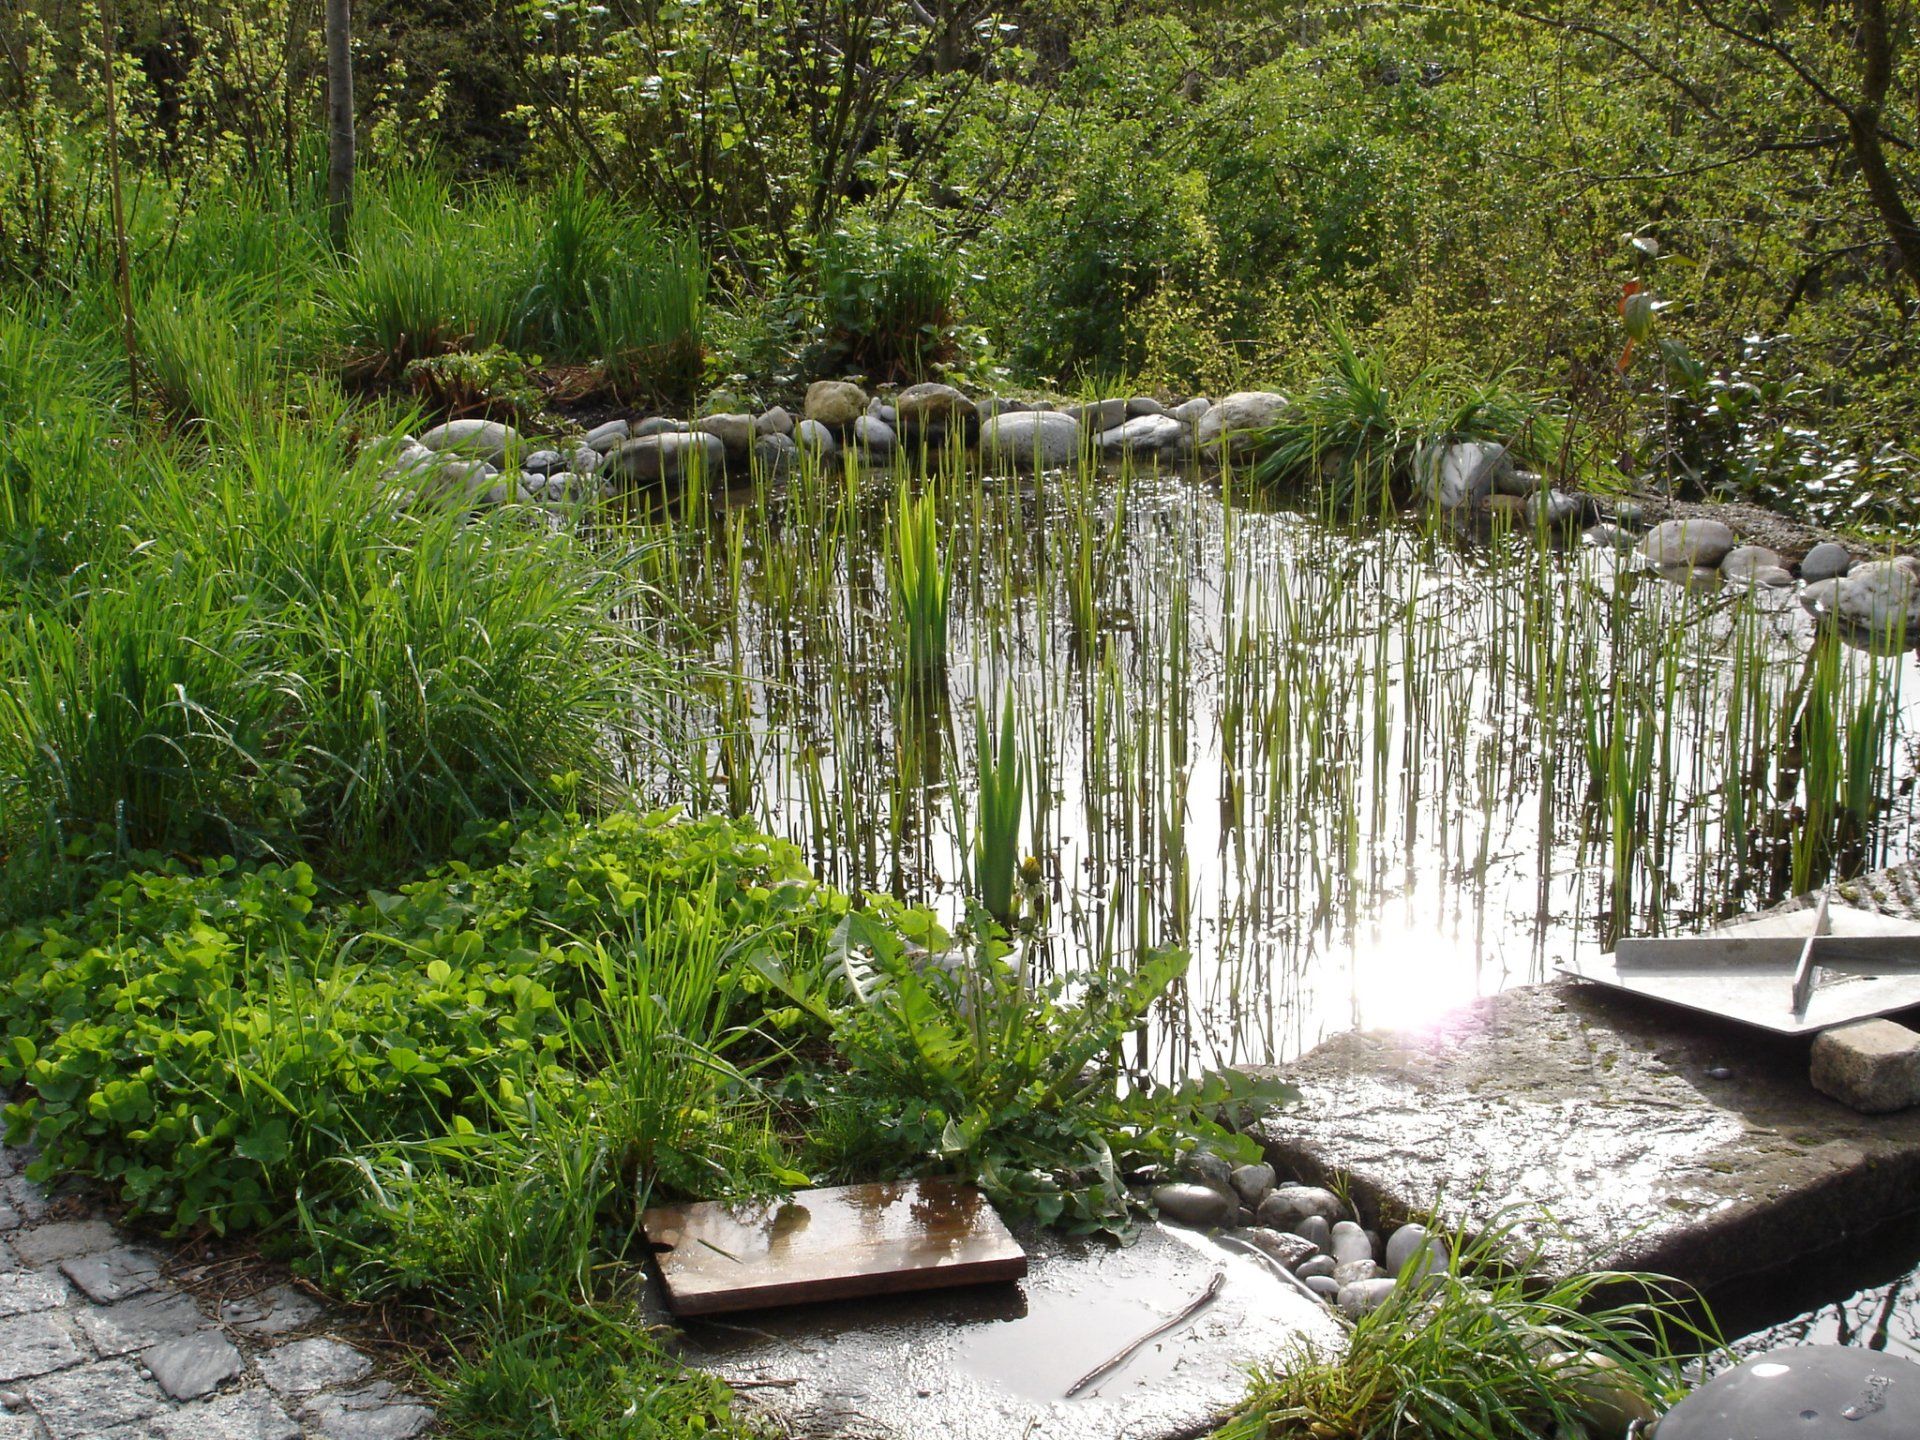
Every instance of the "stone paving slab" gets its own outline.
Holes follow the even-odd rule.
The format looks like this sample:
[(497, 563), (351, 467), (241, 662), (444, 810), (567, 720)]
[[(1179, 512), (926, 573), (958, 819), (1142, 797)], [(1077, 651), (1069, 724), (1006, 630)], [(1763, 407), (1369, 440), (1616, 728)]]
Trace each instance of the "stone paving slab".
[(1920, 1205), (1920, 1110), (1880, 1116), (1861, 1115), (1813, 1091), (1808, 1076), (1810, 1040), (1771, 1035), (1598, 987), (1560, 980), (1483, 999), (1424, 1030), (1336, 1035), (1281, 1072), (1304, 1092), (1301, 1105), (1264, 1121), (1259, 1134), (1277, 1169), (1316, 1183), (1345, 1184), (1368, 1221), (1393, 1220), (1437, 1206), (1448, 1221), (1483, 1230), (1509, 1215), (1552, 1218), (1525, 1228), (1549, 1269), (1626, 1268), (1658, 1271), (1704, 1289), (1800, 1264), (1814, 1250), (1836, 1246)]
[[(837, 1440), (1173, 1440), (1205, 1434), (1247, 1394), (1249, 1367), (1278, 1360), (1297, 1344), (1336, 1354), (1343, 1334), (1327, 1309), (1281, 1282), (1253, 1258), (1227, 1250), (1193, 1232), (1149, 1226), (1130, 1247), (1031, 1233), (1020, 1236), (1029, 1253), (1029, 1275), (1019, 1282), (768, 1311), (688, 1326), (686, 1360), (741, 1385), (740, 1402), (767, 1417), (780, 1436)], [(1072, 1399), (1065, 1394), (1074, 1382), (1195, 1300), (1216, 1273), (1223, 1277), (1217, 1298)]]
[(21, 1152), (0, 1151), (0, 1367), (0, 1440), (411, 1440), (433, 1428), (433, 1412), (415, 1397), (370, 1377), (374, 1361), (357, 1347), (324, 1332), (327, 1314), (318, 1302), (287, 1285), (228, 1301), (217, 1318), (195, 1296), (169, 1278), (159, 1260), (97, 1214), (74, 1218), (75, 1201), (62, 1198), (59, 1218), (49, 1218), (49, 1196), (21, 1174)]

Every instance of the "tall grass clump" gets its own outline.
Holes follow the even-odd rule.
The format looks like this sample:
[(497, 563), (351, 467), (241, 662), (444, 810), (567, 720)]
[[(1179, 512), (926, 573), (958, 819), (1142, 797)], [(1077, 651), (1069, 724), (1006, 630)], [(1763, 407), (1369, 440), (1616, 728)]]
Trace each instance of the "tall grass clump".
[(209, 452), (157, 451), (126, 481), (143, 546), (92, 575), (71, 625), (16, 613), (0, 624), (0, 832), (9, 851), (92, 833), (136, 849), (311, 856), (345, 868), (418, 862), (444, 853), (463, 828), (579, 784), (595, 794), (615, 789), (618, 747), (651, 745), (649, 702), (672, 682), (616, 611), (634, 597), (620, 566), (502, 511), (477, 522), (453, 507), (401, 511), (383, 500), (369, 462), (354, 464), (323, 434), (262, 428)]
[(948, 656), (949, 580), (940, 545), (938, 496), (932, 489), (917, 497), (910, 497), (903, 481), (897, 490), (893, 518), (889, 572), (894, 615), (900, 634), (905, 671), (912, 682), (931, 682), (944, 674)]
[(979, 803), (973, 855), (975, 883), (980, 905), (998, 922), (1007, 926), (1013, 919), (1015, 877), (1018, 865), (1018, 841), (1026, 775), (1025, 760), (1018, 741), (1013, 693), (1009, 688), (1001, 707), (997, 736), (992, 732), (985, 707), (976, 708), (976, 735)]
[(819, 366), (824, 372), (852, 368), (885, 378), (918, 379), (951, 352), (960, 269), (930, 226), (903, 219), (880, 220), (854, 215), (821, 241), (816, 256), (825, 334)]
[(1711, 1330), (1692, 1323), (1660, 1277), (1616, 1272), (1585, 1272), (1547, 1283), (1508, 1265), (1500, 1247), (1514, 1232), (1503, 1224), (1419, 1284), (1397, 1285), (1386, 1303), (1354, 1324), (1344, 1355), (1334, 1356), (1303, 1346), (1257, 1378), (1247, 1409), (1218, 1433), (1222, 1440), (1550, 1440), (1571, 1434), (1624, 1435), (1633, 1416), (1649, 1417), (1653, 1404), (1669, 1402), (1684, 1389), (1684, 1363), (1719, 1343)]
[(1417, 482), (1420, 458), (1433, 447), (1453, 441), (1486, 440), (1509, 445), (1521, 459), (1542, 465), (1562, 459), (1565, 427), (1541, 400), (1514, 389), (1505, 377), (1472, 380), (1442, 365), (1426, 365), (1400, 380), (1383, 350), (1359, 350), (1342, 328), (1332, 330), (1332, 351), (1324, 372), (1295, 396), (1284, 417), (1268, 432), (1257, 474), (1264, 481), (1304, 482), (1321, 491), (1326, 510), (1334, 514), (1375, 514), (1405, 496)]

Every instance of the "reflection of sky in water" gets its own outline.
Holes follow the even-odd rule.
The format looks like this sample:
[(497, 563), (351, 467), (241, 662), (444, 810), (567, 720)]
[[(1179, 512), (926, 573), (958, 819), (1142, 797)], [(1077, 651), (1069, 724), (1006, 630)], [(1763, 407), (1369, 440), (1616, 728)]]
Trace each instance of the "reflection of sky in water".
[[(1780, 1345), (1811, 1344), (1858, 1346), (1895, 1353), (1920, 1363), (1920, 1268), (1899, 1275), (1896, 1279), (1863, 1284), (1838, 1301), (1806, 1302), (1809, 1307), (1791, 1319), (1753, 1332), (1735, 1346), (1742, 1357)], [(1912, 1255), (1920, 1246), (1920, 1234), (1909, 1235), (1903, 1244), (1886, 1247), (1887, 1256)], [(1833, 1288), (1851, 1287), (1844, 1280)]]
[[(892, 485), (874, 486), (855, 525), (781, 523), (742, 509), (743, 600), (728, 620), (719, 564), (689, 574), (687, 603), (732, 633), (698, 658), (752, 675), (752, 811), (839, 885), (898, 893), (958, 916), (964, 852), (955, 812), (974, 798), (974, 704), (1013, 689), (1038, 775), (1020, 847), (1042, 857), (1053, 899), (1035, 963), (1072, 970), (1130, 961), (1142, 946), (1183, 942), (1195, 955), (1185, 992), (1153, 1037), (1150, 1063), (1165, 1072), (1286, 1057), (1349, 1025), (1418, 1025), (1464, 1000), (1543, 976), (1553, 961), (1605, 948), (1611, 923), (1631, 933), (1691, 929), (1791, 894), (1804, 791), (1782, 715), (1798, 714), (1809, 681), (1810, 623), (1790, 596), (1686, 595), (1591, 550), (1543, 557), (1529, 545), (1464, 545), (1400, 530), (1345, 537), (1301, 516), (1240, 510), (1229, 520), (1216, 494), (1178, 481), (1135, 483), (1123, 532), (1114, 531), (1113, 482), (1097, 480), (1089, 504), (994, 484), (962, 498), (942, 529), (955, 585), (946, 709), (903, 724), (880, 533)], [(1848, 860), (1878, 865), (1910, 854), (1917, 684), (1901, 683), (1877, 792), (1888, 805)], [(1080, 514), (1090, 514), (1102, 658), (1077, 658), (1067, 631)], [(1614, 817), (1591, 782), (1596, 764), (1641, 765), (1626, 848), (1611, 844)], [(1852, 686), (1904, 677), (1912, 660), (1876, 661), (1846, 651), (1841, 669)]]

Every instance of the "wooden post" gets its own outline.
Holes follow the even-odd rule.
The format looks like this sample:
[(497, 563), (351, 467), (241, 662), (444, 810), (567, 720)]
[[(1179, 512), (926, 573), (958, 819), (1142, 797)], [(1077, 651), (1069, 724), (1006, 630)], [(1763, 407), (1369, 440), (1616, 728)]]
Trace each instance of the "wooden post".
[(112, 219), (116, 251), (116, 278), (128, 372), (128, 386), (133, 418), (137, 424), (140, 404), (137, 340), (131, 288), (129, 243), (126, 229), (120, 159), (117, 97), (116, 48), (110, 0), (100, 0), (98, 6), (105, 71), (105, 84)]
[(336, 252), (344, 255), (349, 245), (355, 166), (355, 117), (351, 52), (351, 0), (326, 0), (325, 18), (326, 64), (329, 122), (328, 220), (330, 240)]

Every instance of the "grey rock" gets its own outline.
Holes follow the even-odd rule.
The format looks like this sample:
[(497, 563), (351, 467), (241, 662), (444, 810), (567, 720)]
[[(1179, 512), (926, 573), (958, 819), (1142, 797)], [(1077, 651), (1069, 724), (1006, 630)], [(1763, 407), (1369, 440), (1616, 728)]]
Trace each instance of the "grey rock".
[(1292, 1233), (1255, 1226), (1239, 1231), (1241, 1238), (1289, 1269), (1295, 1269), (1302, 1264), (1322, 1257), (1312, 1243)]
[(101, 1220), (51, 1222), (16, 1232), (8, 1242), (20, 1260), (30, 1268), (49, 1265), (64, 1259), (111, 1248), (118, 1244), (118, 1237), (112, 1226)]
[(162, 1411), (146, 1423), (147, 1431), (161, 1440), (300, 1440), (301, 1428), (271, 1394), (261, 1389), (243, 1389), (232, 1393)]
[(1317, 1216), (1330, 1226), (1344, 1217), (1347, 1211), (1337, 1195), (1323, 1188), (1297, 1185), (1281, 1185), (1264, 1199), (1258, 1211), (1260, 1223), (1274, 1228), (1292, 1230), (1313, 1239), (1311, 1234), (1301, 1228), (1301, 1223), (1311, 1216)]
[(1212, 408), (1212, 402), (1206, 397), (1194, 397), (1172, 408), (1171, 414), (1191, 427), (1197, 426), (1199, 422)]
[(580, 475), (597, 475), (605, 467), (606, 457), (599, 452), (582, 444), (574, 448), (567, 456), (562, 468)]
[(1381, 1265), (1369, 1256), (1361, 1259), (1338, 1261), (1332, 1276), (1341, 1286), (1381, 1278), (1387, 1278), (1387, 1273)]
[(27, 1398), (55, 1440), (78, 1440), (82, 1436), (92, 1437), (152, 1415), (166, 1403), (163, 1393), (126, 1358), (94, 1362), (44, 1376), (25, 1386)]
[(1209, 1187), (1232, 1201), (1238, 1202), (1239, 1197), (1232, 1183), (1233, 1166), (1211, 1150), (1195, 1149), (1184, 1158), (1181, 1166), (1184, 1178)]
[(1428, 446), (1416, 459), (1419, 488), (1432, 505), (1444, 511), (1465, 509), (1479, 503), (1495, 492), (1502, 477), (1512, 471), (1513, 465), (1506, 447), (1493, 442), (1463, 441)]
[(1598, 548), (1622, 552), (1634, 549), (1638, 543), (1636, 537), (1626, 530), (1614, 524), (1603, 522), (1590, 527), (1584, 532), (1583, 537), (1588, 544)]
[(1812, 1043), (1810, 1078), (1815, 1089), (1859, 1112), (1870, 1114), (1892, 1113), (1920, 1103), (1920, 1034), (1891, 1020), (1877, 1019), (1854, 1022), (1821, 1032)]
[(1790, 571), (1781, 567), (1762, 567), (1752, 572), (1749, 578), (1749, 584), (1767, 589), (1784, 590), (1793, 587), (1797, 582)]
[(1332, 1225), (1330, 1252), (1343, 1263), (1361, 1260), (1371, 1260), (1374, 1255), (1374, 1247), (1364, 1228), (1351, 1220), (1341, 1220)]
[(1665, 521), (1653, 527), (1641, 540), (1639, 550), (1654, 567), (1716, 568), (1735, 547), (1737, 539), (1730, 527), (1718, 520), (1701, 517)]
[(1757, 570), (1782, 568), (1782, 558), (1778, 553), (1764, 546), (1744, 544), (1736, 547), (1727, 553), (1720, 563), (1722, 574), (1730, 579), (1752, 581)]
[(1128, 402), (1124, 399), (1110, 399), (1060, 407), (1060, 412), (1068, 415), (1075, 419), (1086, 432), (1097, 434), (1121, 426), (1128, 419)]
[(1332, 1278), (1339, 1263), (1330, 1255), (1316, 1254), (1298, 1264), (1295, 1273), (1303, 1279), (1319, 1276)]
[(1826, 540), (1812, 547), (1800, 563), (1800, 575), (1803, 580), (1813, 582), (1839, 578), (1846, 575), (1852, 564), (1852, 556), (1846, 545)]
[(863, 415), (853, 423), (850, 433), (850, 443), (872, 455), (883, 456), (891, 454), (897, 444), (894, 430), (886, 423), (869, 415)]
[(698, 477), (717, 477), (724, 469), (726, 453), (724, 444), (714, 435), (664, 432), (625, 441), (611, 458), (611, 470), (626, 481), (640, 484), (671, 483)]
[(810, 454), (818, 460), (830, 459), (838, 452), (839, 446), (833, 431), (823, 423), (810, 417), (801, 421), (796, 427), (794, 439), (801, 454)]
[(420, 444), (431, 451), (456, 454), (469, 459), (479, 459), (500, 467), (524, 450), (526, 444), (515, 428), (496, 421), (471, 418), (450, 421), (424, 432), (419, 438)]
[[(658, 435), (690, 433), (692, 427), (685, 421), (669, 417), (649, 417), (632, 426), (630, 434), (633, 439), (646, 438)], [(622, 447), (616, 444), (612, 449), (616, 451)]]
[(1645, 506), (1641, 502), (1632, 500), (1623, 500), (1612, 503), (1611, 510), (1613, 522), (1625, 529), (1636, 532), (1645, 528), (1647, 512)]
[(975, 403), (954, 386), (937, 383), (922, 383), (909, 387), (898, 395), (895, 404), (898, 428), (905, 433), (912, 434), (935, 428), (952, 429), (976, 418), (980, 411)]
[(144, 1349), (163, 1341), (191, 1334), (208, 1323), (191, 1297), (174, 1291), (147, 1293), (109, 1305), (77, 1308), (74, 1319), (100, 1356), (111, 1357)]
[(1831, 612), (1841, 625), (1875, 638), (1907, 645), (1920, 638), (1920, 565), (1903, 557), (1895, 560), (1870, 561), (1852, 567), (1846, 576), (1838, 580)]
[(789, 412), (782, 407), (774, 406), (755, 418), (755, 431), (758, 436), (776, 435), (791, 437), (795, 427), (795, 421)]
[(221, 1307), (221, 1318), (224, 1323), (245, 1334), (263, 1339), (276, 1338), (307, 1326), (318, 1320), (323, 1312), (318, 1301), (290, 1285), (275, 1285), (255, 1295), (228, 1300)]
[(1324, 1213), (1311, 1213), (1286, 1228), (1307, 1239), (1323, 1251), (1330, 1251), (1332, 1240), (1332, 1227)]
[(1540, 475), (1509, 466), (1497, 470), (1492, 479), (1492, 493), (1527, 499), (1544, 489), (1546, 484)]
[(1207, 410), (1198, 420), (1196, 430), (1198, 444), (1204, 450), (1215, 451), (1229, 458), (1249, 455), (1260, 447), (1264, 433), (1284, 415), (1288, 403), (1285, 396), (1272, 392), (1250, 391), (1231, 394)]
[(69, 1367), (86, 1357), (55, 1311), (41, 1311), (0, 1321), (0, 1383), (19, 1381)]
[(779, 478), (789, 473), (797, 461), (798, 446), (791, 436), (784, 434), (765, 434), (756, 443), (752, 464), (757, 471), (768, 478)]
[(870, 399), (865, 412), (867, 418), (877, 420), (893, 429), (898, 429), (898, 414), (895, 407), (880, 396), (875, 396)]
[(258, 1360), (260, 1373), (270, 1388), (282, 1396), (295, 1397), (354, 1384), (367, 1376), (373, 1368), (371, 1360), (352, 1346), (327, 1336), (291, 1342), (268, 1352)]
[(751, 451), (755, 437), (755, 422), (752, 416), (736, 413), (721, 413), (707, 416), (693, 422), (693, 431), (712, 435), (722, 442), (730, 459), (745, 459)]
[(1273, 1167), (1265, 1163), (1253, 1163), (1240, 1166), (1231, 1171), (1229, 1183), (1245, 1204), (1257, 1208), (1260, 1203), (1275, 1187), (1276, 1175)]
[(806, 393), (804, 408), (805, 417), (835, 430), (850, 426), (864, 411), (868, 402), (867, 393), (859, 386), (848, 381), (820, 380), (810, 385)]
[(1130, 417), (1161, 416), (1172, 417), (1173, 411), (1155, 398), (1144, 396), (1130, 397), (1126, 402), (1126, 414)]
[(1100, 433), (1098, 442), (1102, 455), (1111, 458), (1134, 456), (1157, 456), (1181, 445), (1188, 437), (1187, 427), (1181, 421), (1169, 416), (1146, 415), (1128, 419), (1123, 424)]
[(1807, 584), (1801, 591), (1799, 597), (1800, 604), (1808, 613), (1820, 618), (1830, 615), (1837, 600), (1840, 578), (1831, 578)]
[(1538, 490), (1529, 497), (1526, 503), (1526, 512), (1529, 522), (1538, 528), (1556, 530), (1574, 526), (1581, 516), (1581, 505), (1578, 497), (1560, 491)]
[(240, 1375), (245, 1367), (243, 1357), (225, 1335), (216, 1330), (203, 1330), (196, 1333), (160, 1343), (147, 1351), (142, 1358), (149, 1372), (164, 1391), (177, 1400), (196, 1400), (210, 1394), (227, 1381)]
[(1205, 1185), (1182, 1182), (1157, 1186), (1152, 1192), (1152, 1200), (1162, 1215), (1179, 1223), (1199, 1228), (1215, 1228), (1230, 1223), (1235, 1217), (1237, 1206), (1220, 1192)]
[(1035, 408), (1032, 404), (1015, 399), (999, 397), (986, 397), (975, 402), (977, 418), (982, 422), (1000, 415), (1030, 412)]
[(65, 1304), (70, 1294), (69, 1286), (57, 1272), (23, 1270), (0, 1275), (0, 1318), (55, 1308)]
[(347, 1393), (323, 1395), (310, 1402), (302, 1411), (320, 1440), (410, 1440), (432, 1425), (432, 1411), (380, 1381)]
[(1340, 1289), (1338, 1283), (1332, 1279), (1330, 1275), (1317, 1274), (1310, 1276), (1302, 1277), (1305, 1284), (1317, 1295), (1331, 1301), (1336, 1300)]
[(1449, 1263), (1446, 1241), (1419, 1224), (1406, 1224), (1397, 1228), (1388, 1240), (1385, 1249), (1384, 1267), (1388, 1275), (1396, 1279), (1418, 1279), (1436, 1271), (1444, 1271)]
[(608, 454), (630, 436), (631, 428), (627, 419), (614, 419), (590, 429), (583, 438), (583, 445), (602, 455)]
[(997, 415), (981, 425), (979, 435), (980, 452), (989, 464), (1007, 465), (1017, 471), (1056, 469), (1072, 465), (1078, 457), (1082, 433), (1080, 425), (1072, 417), (1055, 412), (1016, 412)]
[(520, 462), (520, 468), (524, 473), (532, 475), (544, 475), (564, 467), (566, 462), (565, 457), (559, 450), (543, 449), (527, 454)]
[(118, 1246), (113, 1249), (75, 1257), (61, 1262), (60, 1269), (73, 1284), (97, 1304), (106, 1304), (144, 1293), (160, 1282), (158, 1261), (145, 1252), (128, 1246)]
[(1683, 564), (1660, 564), (1652, 566), (1652, 572), (1661, 579), (1680, 588), (1695, 591), (1705, 591), (1717, 589), (1723, 584), (1723, 578), (1717, 566), (1694, 566)]
[(1357, 1320), (1379, 1308), (1391, 1298), (1395, 1289), (1395, 1281), (1388, 1279), (1369, 1279), (1343, 1286), (1338, 1290), (1337, 1302), (1340, 1308), (1349, 1318)]

